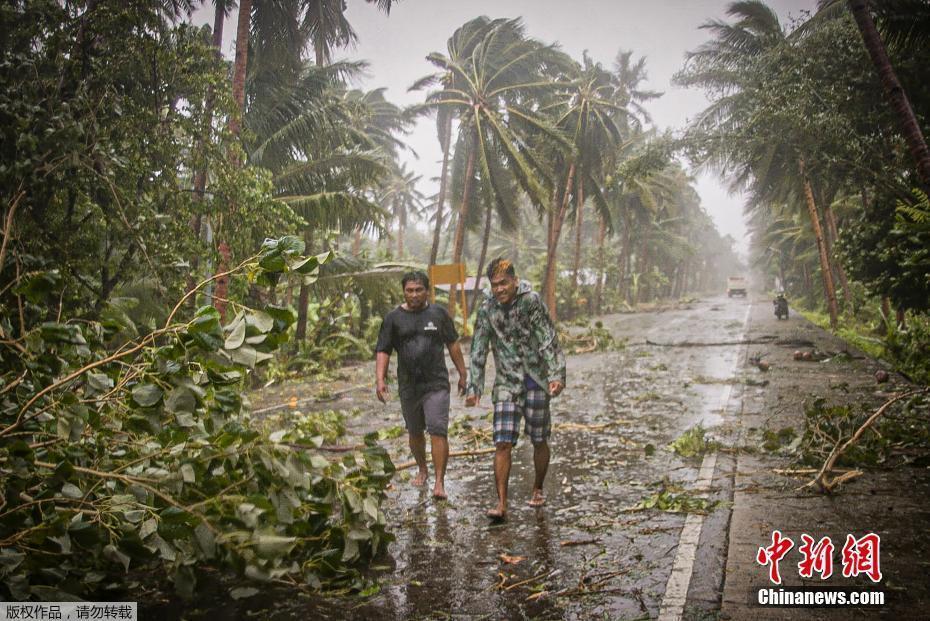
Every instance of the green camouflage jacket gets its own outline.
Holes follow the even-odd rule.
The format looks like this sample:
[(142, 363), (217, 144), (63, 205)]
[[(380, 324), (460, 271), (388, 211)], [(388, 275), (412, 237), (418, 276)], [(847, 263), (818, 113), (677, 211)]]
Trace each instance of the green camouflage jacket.
[(496, 374), (492, 395), (493, 402), (508, 401), (522, 402), (525, 394), (525, 374), (548, 392), (548, 382), (557, 380), (566, 384), (566, 362), (558, 341), (556, 330), (540, 297), (526, 281), (519, 281), (516, 297), (508, 313), (487, 290), (477, 313), (471, 348), (469, 378), (467, 394), (481, 396), (484, 388), (484, 374), (489, 348), (495, 354)]

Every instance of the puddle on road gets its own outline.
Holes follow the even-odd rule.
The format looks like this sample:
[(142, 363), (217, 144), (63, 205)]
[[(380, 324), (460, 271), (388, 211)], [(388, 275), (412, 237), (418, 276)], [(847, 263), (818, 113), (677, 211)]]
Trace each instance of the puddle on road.
[[(414, 489), (399, 475), (385, 508), (395, 541), (372, 575), (382, 584), (380, 593), (366, 600), (314, 601), (314, 616), (340, 618), (420, 619), (461, 615), (494, 618), (582, 619), (603, 616), (616, 620), (657, 616), (686, 516), (656, 511), (624, 511), (656, 491), (654, 484), (664, 478), (687, 489), (696, 479), (701, 459), (682, 459), (668, 450), (666, 445), (687, 429), (701, 422), (709, 431), (727, 420), (722, 408), (732, 387), (729, 383), (696, 384), (694, 377), (731, 378), (740, 347), (674, 348), (643, 345), (643, 335), (684, 340), (737, 340), (746, 306), (716, 302), (722, 311), (708, 313), (710, 303), (697, 304), (694, 309), (654, 315), (608, 316), (603, 322), (616, 338), (628, 338), (632, 344), (622, 351), (569, 356), (569, 386), (553, 407), (552, 461), (546, 484), (548, 505), (538, 510), (526, 506), (532, 483), (532, 448), (523, 438), (515, 450), (510, 485), (510, 514), (507, 523), (493, 526), (483, 515), (494, 499), (492, 457), (452, 458), (446, 480), (450, 501), (436, 504), (425, 490)], [(276, 605), (273, 617), (299, 616), (309, 603), (291, 598), (288, 603)], [(479, 415), (474, 425), (488, 425), (480, 416), (488, 409), (468, 411), (456, 404), (452, 416)], [(392, 453), (405, 461), (405, 437), (390, 442)], [(564, 423), (611, 426), (598, 430), (557, 428)], [(376, 424), (385, 421), (382, 409), (358, 417)], [(501, 554), (526, 558), (517, 564), (504, 563)], [(658, 449), (647, 458), (647, 444)]]

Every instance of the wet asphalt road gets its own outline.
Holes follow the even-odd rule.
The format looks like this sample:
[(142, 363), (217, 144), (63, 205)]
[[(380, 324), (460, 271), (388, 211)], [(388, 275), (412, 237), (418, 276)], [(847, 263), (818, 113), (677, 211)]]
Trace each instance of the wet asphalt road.
[[(678, 551), (687, 515), (656, 510), (631, 510), (636, 504), (664, 488), (715, 499), (728, 497), (719, 480), (697, 484), (703, 458), (681, 458), (666, 446), (688, 428), (700, 423), (725, 444), (740, 388), (730, 380), (750, 373), (744, 367), (745, 345), (691, 348), (669, 348), (645, 343), (741, 341), (749, 311), (747, 300), (721, 297), (697, 301), (680, 310), (607, 316), (601, 319), (615, 338), (627, 341), (623, 349), (568, 356), (568, 388), (553, 403), (552, 461), (546, 483), (548, 503), (542, 510), (527, 507), (533, 476), (531, 444), (522, 441), (514, 451), (509, 520), (494, 525), (483, 516), (494, 500), (492, 455), (451, 458), (447, 479), (448, 502), (435, 502), (426, 490), (409, 485), (410, 469), (398, 476), (385, 509), (396, 540), (374, 571), (382, 586), (379, 594), (348, 609), (344, 602), (312, 607), (320, 617), (369, 619), (496, 618), (519, 619), (645, 619), (665, 616), (685, 606), (688, 616), (699, 618), (718, 605), (729, 510), (726, 503), (706, 517), (694, 580), (667, 590), (674, 563), (691, 562)], [(380, 421), (400, 422), (399, 405), (375, 406), (367, 393), (349, 396), (342, 405), (363, 409), (352, 423), (358, 433)], [(468, 417), (474, 428), (490, 430), (488, 402), (470, 410), (454, 402), (451, 421)], [(299, 599), (278, 608), (280, 616), (298, 615), (304, 604)], [(407, 459), (404, 436), (389, 445), (398, 462)], [(449, 437), (452, 450), (477, 447), (457, 435)]]

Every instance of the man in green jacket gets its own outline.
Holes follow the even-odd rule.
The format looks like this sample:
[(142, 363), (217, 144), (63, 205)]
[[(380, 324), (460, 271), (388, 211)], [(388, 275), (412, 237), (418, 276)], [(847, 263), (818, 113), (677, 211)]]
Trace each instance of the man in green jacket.
[(500, 520), (506, 518), (508, 482), (511, 465), (511, 452), (518, 439), (520, 418), (525, 419), (525, 431), (534, 446), (535, 482), (529, 505), (536, 507), (544, 505), (543, 484), (549, 464), (550, 452), (547, 441), (551, 433), (550, 398), (561, 394), (566, 382), (565, 357), (559, 345), (556, 330), (540, 297), (527, 282), (518, 280), (511, 262), (499, 257), (488, 266), (487, 275), (490, 281), (492, 295), (486, 297), (478, 308), (471, 350), (469, 380), (465, 406), (472, 407), (478, 403), (484, 388), (484, 373), (489, 349), (494, 352), (496, 374), (492, 395), (494, 406), (493, 431), (495, 447), (494, 465), (498, 504), (486, 513), (490, 518)]

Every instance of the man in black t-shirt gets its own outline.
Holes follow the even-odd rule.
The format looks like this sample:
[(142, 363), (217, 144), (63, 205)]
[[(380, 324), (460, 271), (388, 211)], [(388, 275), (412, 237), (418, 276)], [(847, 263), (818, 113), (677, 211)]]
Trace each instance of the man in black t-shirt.
[(467, 376), (464, 358), (457, 340), (458, 336), (451, 318), (445, 309), (427, 302), (429, 279), (422, 271), (406, 273), (402, 279), (405, 302), (387, 314), (383, 320), (376, 347), (376, 395), (382, 403), (386, 401), (388, 389), (385, 381), (391, 352), (398, 351), (398, 389), (410, 447), (419, 469), (414, 485), (424, 485), (428, 477), (425, 453), (424, 429), (431, 435), (431, 449), (436, 475), (433, 496), (438, 499), (445, 499), (444, 478), (449, 449), (447, 438), (450, 397), (450, 386), (443, 348), (447, 347), (458, 374), (458, 391), (461, 396), (465, 392)]

